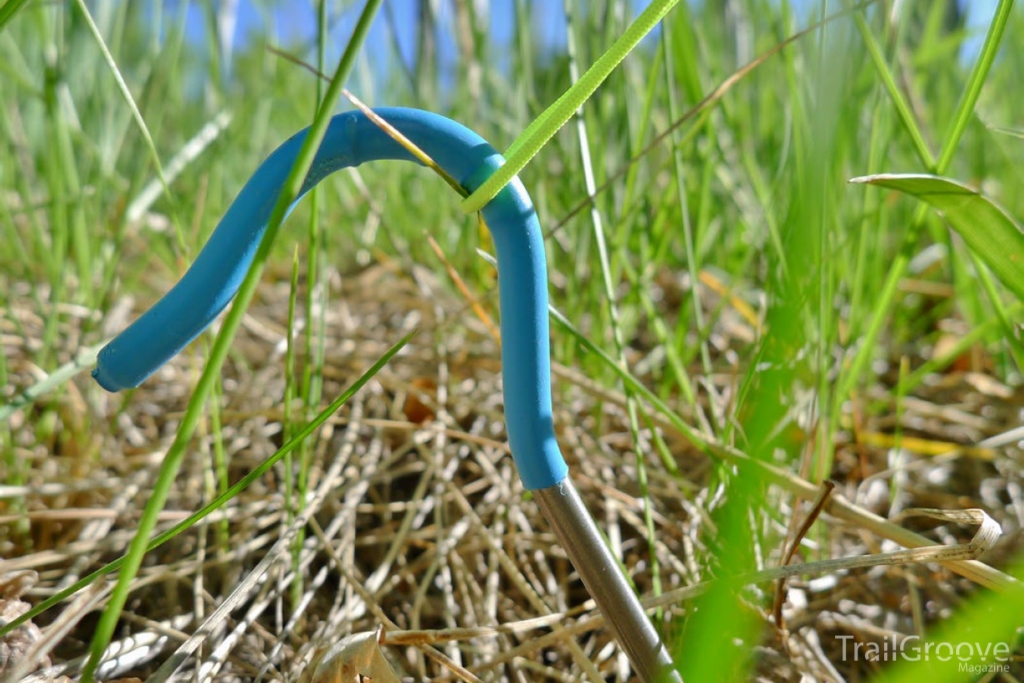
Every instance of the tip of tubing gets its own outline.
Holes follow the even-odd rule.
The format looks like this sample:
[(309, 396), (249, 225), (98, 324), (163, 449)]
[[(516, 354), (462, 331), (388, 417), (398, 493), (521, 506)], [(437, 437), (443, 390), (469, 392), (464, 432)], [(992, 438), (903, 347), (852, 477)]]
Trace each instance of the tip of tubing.
[(145, 378), (138, 378), (134, 381), (130, 378), (123, 377), (124, 373), (116, 373), (111, 370), (105, 355), (110, 353), (109, 345), (101, 351), (96, 367), (92, 370), (91, 375), (100, 386), (105, 390), (109, 392), (117, 392), (123, 390), (137, 387)]
[(104, 389), (109, 392), (117, 392), (125, 388), (118, 383), (110, 374), (100, 367), (95, 367), (91, 374), (97, 383)]

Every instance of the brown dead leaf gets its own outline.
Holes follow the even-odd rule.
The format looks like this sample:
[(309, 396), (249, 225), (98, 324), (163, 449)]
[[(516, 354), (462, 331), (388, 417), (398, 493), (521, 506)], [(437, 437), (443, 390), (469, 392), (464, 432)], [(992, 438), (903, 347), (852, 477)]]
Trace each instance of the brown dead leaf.
[(408, 394), (404, 404), (403, 411), (406, 417), (410, 422), (420, 424), (434, 419), (435, 415), (434, 411), (422, 401), (418, 395), (418, 391), (429, 392), (436, 391), (437, 387), (436, 383), (431, 377), (416, 377), (411, 382), (413, 389)]

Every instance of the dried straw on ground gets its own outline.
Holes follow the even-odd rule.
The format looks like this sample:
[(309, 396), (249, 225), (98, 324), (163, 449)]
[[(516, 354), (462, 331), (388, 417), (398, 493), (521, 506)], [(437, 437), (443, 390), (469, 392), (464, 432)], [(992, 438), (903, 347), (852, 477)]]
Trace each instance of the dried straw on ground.
[[(300, 505), (286, 498), (286, 472), (281, 465), (218, 513), (150, 555), (135, 585), (102, 678), (241, 681), (310, 679), (318, 662), (321, 680), (342, 680), (336, 645), (347, 636), (369, 634), (391, 667), (404, 680), (617, 681), (628, 670), (566, 558), (514, 472), (503, 429), (497, 342), (446, 282), (424, 269), (408, 274), (388, 265), (375, 265), (334, 283), (325, 312), (327, 349), (324, 397), (332, 399), (405, 332), (419, 329), (411, 344), (319, 433), (312, 447), (307, 499)], [(102, 394), (83, 373), (61, 393), (41, 399), (12, 418), (13, 449), (25, 478), (6, 472), (0, 574), (5, 619), (123, 553), (203, 361), (201, 344), (190, 349), (129, 397)], [(879, 665), (842, 660), (838, 635), (853, 635), (859, 643), (901, 637), (943, 617), (977, 586), (945, 566), (903, 563), (789, 578), (781, 630), (771, 617), (775, 581), (748, 584), (741, 593), (765, 625), (763, 641), (738, 653), (756, 656), (758, 680), (860, 680)], [(961, 450), (926, 458), (884, 442), (895, 426), (877, 420), (850, 431), (864, 436), (836, 449), (837, 496), (887, 517), (912, 507), (985, 509), (1002, 527), (1003, 535), (982, 559), (997, 566), (1019, 548), (1024, 508), (1016, 449)], [(282, 445), (287, 286), (265, 284), (226, 367), (219, 430), (207, 419), (161, 519), (166, 527), (208, 502), (217, 488), (212, 465), (215, 449), (223, 449), (232, 483)], [(582, 494), (643, 595), (652, 595), (651, 567), (633, 450), (622, 396), (616, 387), (598, 386), (571, 368), (556, 368), (556, 418), (560, 440)], [(682, 476), (671, 476), (655, 456), (648, 458), (657, 557), (666, 598), (661, 618), (678, 622), (687, 609), (689, 587), (724, 574), (706, 563), (717, 539), (710, 513), (725, 500), (711, 473), (717, 463), (660, 421), (641, 434), (643, 451), (654, 452), (653, 438), (665, 439)], [(982, 374), (957, 373), (936, 380), (905, 402), (901, 425), (923, 442), (976, 443), (1017, 423), (1022, 396)], [(75, 674), (111, 584), (102, 582), (4, 641), (0, 665), (47, 681)], [(796, 561), (860, 556), (899, 549), (838, 504), (825, 512), (819, 530), (801, 545)], [(778, 566), (787, 535), (805, 518), (812, 501), (793, 497), (794, 486), (770, 486), (752, 522), (762, 543), (751, 571)], [(21, 337), (4, 328), (5, 351), (22, 388), (38, 381), (42, 370), (23, 364), (21, 343), (42, 321), (25, 318)], [(723, 353), (720, 376), (705, 377), (710, 411), (727, 414), (734, 376)], [(917, 526), (937, 544), (967, 544), (976, 529), (935, 522)], [(84, 311), (64, 311), (65, 353), (74, 356)], [(741, 316), (722, 315), (718, 344), (749, 332)], [(647, 358), (636, 358), (642, 376)]]

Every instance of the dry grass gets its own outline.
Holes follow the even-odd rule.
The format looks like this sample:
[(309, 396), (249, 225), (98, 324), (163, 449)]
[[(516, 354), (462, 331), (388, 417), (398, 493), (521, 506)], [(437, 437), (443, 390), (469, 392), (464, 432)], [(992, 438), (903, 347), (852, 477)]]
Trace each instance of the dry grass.
[[(383, 650), (407, 680), (628, 680), (628, 668), (559, 546), (517, 477), (504, 440), (496, 344), (450, 287), (425, 269), (406, 274), (385, 263), (335, 283), (327, 318), (328, 358), (325, 396), (334, 396), (400, 336), (416, 326), (420, 331), (400, 356), (330, 422), (317, 439), (307, 502), (295, 517), (288, 509), (281, 467), (196, 528), (152, 552), (137, 580), (102, 679), (296, 680), (311, 672), (311, 663), (346, 635), (384, 628)], [(124, 550), (203, 359), (193, 350), (176, 359), (129, 399), (103, 394), (83, 374), (58, 399), (38, 401), (12, 418), (16, 449), (32, 479), (4, 490), (2, 537), (5, 617), (67, 585)], [(765, 622), (764, 640), (754, 650), (759, 680), (860, 680), (879, 665), (842, 659), (840, 634), (868, 643), (902, 638), (946, 615), (976, 587), (940, 564), (901, 564), (790, 578), (782, 630), (770, 617), (776, 582), (762, 581), (742, 588), (750, 609)], [(851, 426), (836, 453), (837, 496), (888, 518), (907, 508), (983, 508), (1002, 525), (1004, 535), (982, 559), (996, 566), (1020, 549), (1024, 512), (1016, 447), (921, 456), (886, 442), (895, 426), (890, 420), (872, 419)], [(644, 596), (651, 596), (651, 565), (622, 398), (561, 367), (555, 405), (559, 436), (581, 493)], [(225, 373), (222, 435), (233, 481), (281, 446), (286, 286), (264, 285)], [(661, 425), (682, 477), (672, 477), (653, 459), (649, 461), (658, 558), (665, 591), (664, 623), (678, 623), (697, 584), (722, 574), (704, 563), (717, 538), (708, 514), (723, 501), (711, 459)], [(922, 443), (972, 444), (1017, 424), (1022, 395), (985, 375), (984, 358), (964, 359), (972, 373), (950, 371), (905, 400), (899, 425)], [(8, 668), (16, 662), (37, 681), (72, 675), (81, 661), (110, 583), (103, 582), (6, 640)], [(786, 535), (805, 518), (811, 501), (794, 499), (782, 486), (764, 487), (762, 499), (750, 501), (759, 546), (750, 569), (778, 566)], [(897, 549), (873, 531), (825, 512), (797, 552), (798, 560), (852, 557)], [(182, 472), (162, 522), (171, 525), (210, 499), (212, 439), (208, 425)], [(941, 544), (967, 543), (975, 529), (931, 523), (917, 528)], [(9, 361), (24, 387), (39, 378), (10, 336), (4, 337)], [(86, 311), (64, 311), (67, 358), (76, 351), (76, 323)], [(704, 378), (727, 405), (734, 374)], [(42, 322), (26, 316), (23, 340)], [(301, 574), (302, 592), (293, 594), (294, 570)], [(302, 546), (293, 558), (291, 547), (301, 530)]]

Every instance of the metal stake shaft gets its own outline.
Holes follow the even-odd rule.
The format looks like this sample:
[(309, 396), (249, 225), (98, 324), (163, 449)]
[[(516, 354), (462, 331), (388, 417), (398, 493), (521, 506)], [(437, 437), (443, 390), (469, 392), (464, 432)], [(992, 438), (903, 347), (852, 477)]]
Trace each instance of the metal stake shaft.
[(595, 601), (619, 644), (623, 649), (640, 678), (643, 682), (670, 681), (682, 683), (682, 679), (673, 668), (672, 659), (596, 526), (571, 480), (567, 477), (557, 485), (532, 491), (542, 512), (565, 549), (588, 591)]

